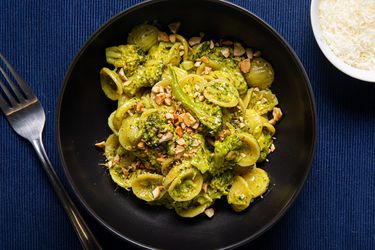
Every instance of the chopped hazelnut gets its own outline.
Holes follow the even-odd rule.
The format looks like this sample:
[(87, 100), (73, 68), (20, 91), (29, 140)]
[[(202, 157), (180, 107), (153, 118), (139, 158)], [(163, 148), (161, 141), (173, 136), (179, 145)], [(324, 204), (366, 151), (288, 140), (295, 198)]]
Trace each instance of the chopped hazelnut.
[(161, 163), (166, 159), (162, 156), (159, 157), (155, 160), (159, 163)]
[(176, 142), (177, 144), (182, 146), (186, 144), (185, 140), (182, 138), (180, 138), (176, 140)]
[(99, 148), (105, 148), (105, 141), (102, 141), (98, 143), (95, 143), (95, 146)]
[(201, 73), (207, 75), (208, 74), (210, 74), (208, 73), (212, 71), (212, 68), (207, 66), (205, 66), (204, 69), (205, 70)]
[(123, 68), (121, 68), (118, 73), (121, 79), (124, 81), (128, 80), (128, 78), (126, 76)]
[(214, 215), (214, 209), (212, 208), (208, 208), (210, 209), (207, 209), (203, 212), (210, 218), (212, 218)]
[(157, 186), (152, 192), (152, 194), (155, 200), (159, 198), (160, 198), (162, 192), (161, 191), (163, 190), (163, 186)]
[(201, 59), (202, 62), (204, 63), (208, 63), (209, 61), (208, 57), (207, 56), (203, 56)]
[(203, 183), (202, 188), (202, 190), (205, 192), (203, 193), (207, 193), (208, 188), (208, 184), (207, 183)]
[(232, 41), (228, 40), (222, 40), (221, 43), (222, 45), (226, 46), (230, 46), (234, 43)]
[(252, 59), (253, 57), (253, 50), (250, 48), (248, 48), (244, 51), (246, 51), (246, 55), (248, 59)]
[(194, 65), (195, 67), (199, 67), (201, 64), (201, 62), (200, 61), (196, 61)]
[(183, 135), (183, 131), (181, 127), (179, 126), (176, 127), (176, 132), (179, 137), (182, 137)]
[(282, 113), (281, 109), (277, 107), (275, 107), (274, 106), (273, 111), (272, 113), (273, 117), (269, 122), (270, 124), (275, 125), (277, 121), (278, 122), (281, 119), (283, 114)]
[(176, 35), (172, 34), (170, 35), (169, 36), (169, 40), (173, 43), (177, 42), (176, 41)]
[(143, 110), (143, 104), (140, 102), (139, 102), (136, 107), (136, 111), (139, 113), (141, 113)]
[(241, 55), (245, 54), (245, 50), (241, 44), (239, 43), (234, 43), (234, 51), (233, 49), (234, 56), (243, 56)]
[(195, 122), (197, 123), (194, 123), (191, 127), (194, 129), (198, 129), (199, 125), (199, 122)]
[(169, 113), (166, 113), (165, 117), (167, 117), (165, 118), (169, 120), (174, 118), (174, 115), (173, 114), (168, 112)]
[(261, 51), (256, 51), (253, 55), (253, 57), (260, 57), (261, 55)]
[(250, 63), (250, 59), (245, 59), (241, 61), (240, 64), (240, 71), (241, 69), (242, 73), (246, 73), (245, 74), (249, 72), (250, 70), (251, 65)]
[(162, 135), (160, 139), (159, 138), (159, 143), (160, 143), (172, 140), (173, 138), (173, 134), (170, 132), (165, 133), (167, 134)]
[(222, 55), (226, 58), (228, 58), (230, 56), (230, 52), (229, 48), (223, 48), (225, 49), (221, 50)]
[(168, 106), (170, 106), (172, 102), (172, 99), (168, 97), (166, 99), (165, 97), (164, 103)]
[(213, 41), (211, 39), (210, 42), (209, 48), (212, 49), (216, 46), (215, 45)]
[(158, 105), (161, 105), (163, 102), (165, 98), (165, 93), (160, 93), (156, 95), (155, 100)]
[(113, 159), (113, 161), (116, 165), (117, 164), (120, 162), (120, 157), (117, 153)]
[(137, 146), (139, 149), (144, 149), (145, 147), (145, 143), (142, 141), (138, 143)]
[(192, 46), (193, 46), (200, 43), (202, 38), (203, 37), (191, 37), (188, 41), (189, 45)]
[(173, 34), (177, 33), (179, 28), (181, 24), (180, 22), (173, 22), (175, 23), (170, 23), (168, 26), (170, 30)]
[(185, 149), (183, 146), (179, 145), (177, 145), (175, 152), (175, 154), (179, 154), (183, 152)]
[(186, 126), (190, 127), (191, 126), (196, 123), (196, 119), (189, 113), (184, 113), (183, 116), (183, 120)]
[(123, 168), (121, 168), (121, 170), (125, 177), (127, 177), (129, 175), (129, 171), (127, 169)]
[(158, 37), (158, 41), (169, 42), (169, 37), (167, 33), (163, 32), (159, 32)]
[(275, 145), (273, 144), (271, 144), (269, 152), (274, 152), (275, 150)]

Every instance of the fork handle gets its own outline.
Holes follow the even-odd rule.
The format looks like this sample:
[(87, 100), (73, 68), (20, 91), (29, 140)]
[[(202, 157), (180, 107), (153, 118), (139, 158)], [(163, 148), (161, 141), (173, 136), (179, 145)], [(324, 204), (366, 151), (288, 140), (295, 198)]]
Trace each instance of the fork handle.
[(87, 225), (79, 212), (77, 208), (72, 201), (53, 168), (51, 163), (46, 153), (41, 137), (30, 141), (36, 151), (51, 184), (52, 184), (53, 188), (60, 200), (63, 206), (65, 211), (69, 218), (77, 234), (82, 245), (86, 249), (94, 250), (102, 248), (97, 241), (95, 237)]

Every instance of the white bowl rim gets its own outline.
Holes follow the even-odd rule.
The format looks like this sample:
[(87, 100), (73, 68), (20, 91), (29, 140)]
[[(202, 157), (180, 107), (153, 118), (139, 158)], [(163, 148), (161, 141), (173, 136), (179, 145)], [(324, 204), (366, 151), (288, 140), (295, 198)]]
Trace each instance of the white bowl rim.
[(323, 36), (320, 25), (319, 18), (319, 0), (312, 0), (310, 10), (310, 15), (312, 28), (315, 39), (317, 41), (318, 45), (325, 56), (337, 69), (348, 75), (352, 77), (363, 81), (375, 83), (375, 71), (368, 71), (355, 68), (347, 64), (341, 59), (337, 57), (326, 43)]

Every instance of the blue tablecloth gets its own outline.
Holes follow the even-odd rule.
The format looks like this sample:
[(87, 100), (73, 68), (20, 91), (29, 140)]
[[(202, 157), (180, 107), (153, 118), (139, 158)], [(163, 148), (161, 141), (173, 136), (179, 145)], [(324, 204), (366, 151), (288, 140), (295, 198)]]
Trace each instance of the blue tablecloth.
[[(325, 58), (317, 46), (311, 30), (309, 13), (310, 1), (302, 0), (235, 0), (234, 2), (252, 11), (273, 26), (293, 47), (307, 70), (316, 97), (319, 131), (317, 150), (311, 173), (305, 186), (298, 199), (285, 216), (270, 230), (259, 238), (242, 248), (268, 249), (375, 249), (375, 146), (375, 85), (354, 80), (336, 70)], [(56, 1), (38, 0), (0, 0), (0, 50), (29, 83), (45, 108), (47, 121), (44, 133), (44, 139), (47, 151), (56, 170), (67, 185), (58, 156), (54, 128), (56, 102), (64, 75), (75, 54), (93, 32), (112, 16), (124, 9), (140, 1), (112, 0), (60, 0)], [(80, 249), (80, 245), (66, 216), (48, 182), (31, 147), (13, 132), (3, 115), (0, 115), (0, 249)], [(113, 236), (81, 209), (101, 243), (107, 248), (133, 248)]]

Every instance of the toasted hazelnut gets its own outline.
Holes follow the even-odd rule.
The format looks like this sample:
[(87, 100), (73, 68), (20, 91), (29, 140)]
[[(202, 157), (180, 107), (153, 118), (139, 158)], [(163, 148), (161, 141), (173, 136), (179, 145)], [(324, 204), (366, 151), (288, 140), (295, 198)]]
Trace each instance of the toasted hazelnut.
[(248, 59), (252, 59), (253, 57), (253, 50), (250, 48), (248, 48), (244, 51), (246, 51), (246, 55)]
[(156, 94), (159, 93), (163, 93), (164, 92), (164, 88), (162, 86), (156, 85), (152, 88), (152, 92)]
[(176, 142), (177, 144), (182, 146), (186, 144), (185, 140), (182, 138), (180, 138), (176, 140)]
[(176, 129), (176, 134), (180, 137), (184, 136), (183, 135), (183, 129), (179, 126), (177, 126)]
[(203, 37), (191, 37), (188, 41), (189, 45), (192, 46), (193, 46), (200, 43), (202, 38)]
[(126, 76), (123, 68), (121, 68), (118, 73), (121, 79), (124, 81), (128, 80), (128, 78)]
[(139, 113), (141, 113), (143, 110), (143, 104), (140, 102), (139, 102), (136, 107), (136, 111)]
[(191, 127), (194, 129), (198, 129), (199, 125), (199, 122), (195, 122), (197, 123), (194, 123)]
[(214, 209), (212, 208), (208, 208), (210, 209), (207, 209), (203, 212), (210, 218), (212, 218), (214, 215)]
[(113, 162), (112, 161), (108, 161), (107, 164), (107, 166), (109, 169), (113, 167)]
[(245, 74), (249, 72), (250, 70), (251, 65), (250, 63), (250, 59), (245, 59), (241, 61), (240, 64), (240, 71), (241, 69), (242, 73), (246, 73)]
[(277, 107), (275, 107), (274, 106), (273, 111), (272, 113), (273, 117), (269, 122), (270, 124), (275, 125), (277, 121), (278, 122), (281, 119), (283, 114), (282, 113), (281, 109)]
[(196, 61), (194, 65), (195, 67), (199, 67), (201, 64), (201, 62), (200, 61)]
[(160, 139), (159, 138), (159, 143), (160, 143), (172, 140), (173, 138), (173, 134), (170, 132), (165, 133), (167, 134), (162, 135)]
[(208, 57), (207, 56), (203, 56), (201, 59), (202, 62), (204, 63), (208, 63), (209, 61)]
[(186, 126), (190, 127), (191, 126), (196, 123), (196, 119), (189, 113), (184, 113), (183, 116), (183, 120)]
[(270, 152), (274, 152), (275, 150), (276, 149), (274, 144), (271, 144), (269, 151)]
[(159, 163), (161, 163), (166, 159), (162, 156), (159, 157), (155, 160)]
[(169, 37), (167, 33), (163, 32), (159, 32), (158, 37), (158, 41), (169, 42)]
[(173, 22), (175, 23), (170, 23), (168, 26), (170, 30), (173, 34), (177, 33), (179, 28), (181, 24), (180, 22)]
[(159, 198), (160, 198), (162, 191), (164, 188), (163, 186), (157, 186), (152, 192), (152, 194), (155, 200)]
[(223, 48), (225, 49), (221, 50), (222, 55), (226, 58), (228, 58), (230, 56), (230, 52), (229, 48)]
[(116, 165), (117, 164), (120, 162), (120, 157), (117, 153), (113, 159), (113, 161)]
[(195, 138), (191, 146), (196, 147), (200, 145), (201, 143), (201, 141), (196, 139)]
[(166, 99), (165, 97), (164, 103), (168, 106), (170, 106), (172, 102), (172, 99), (168, 97)]
[(208, 188), (208, 184), (207, 183), (203, 183), (202, 188), (202, 190), (205, 192), (203, 193), (207, 193)]
[(176, 35), (172, 34), (168, 36), (170, 37), (169, 38), (170, 42), (175, 43), (176, 41)]
[(215, 45), (213, 41), (211, 39), (210, 42), (209, 48), (212, 49), (216, 46)]
[(223, 40), (222, 39), (221, 44), (225, 46), (229, 46), (233, 45), (233, 42), (229, 40)]
[(233, 49), (234, 56), (243, 56), (241, 55), (245, 54), (245, 50), (241, 44), (239, 43), (234, 43), (234, 51)]
[(165, 119), (171, 120), (175, 117), (174, 116), (173, 114), (168, 112), (169, 113), (166, 113), (165, 117), (167, 118)]
[(121, 168), (121, 170), (125, 177), (127, 177), (129, 175), (129, 171), (127, 169), (123, 168)]
[(102, 141), (98, 143), (95, 143), (95, 146), (99, 148), (105, 148), (105, 143), (107, 142), (104, 141)]
[(261, 55), (261, 51), (256, 51), (253, 55), (253, 57), (260, 57)]
[(155, 98), (155, 102), (159, 105), (161, 105), (163, 102), (165, 98), (165, 93), (160, 93), (158, 94), (157, 94)]
[(137, 146), (139, 149), (144, 149), (145, 147), (145, 143), (142, 141), (138, 143)]
[(179, 145), (177, 145), (175, 152), (175, 154), (179, 154), (183, 152), (185, 149), (183, 146)]

